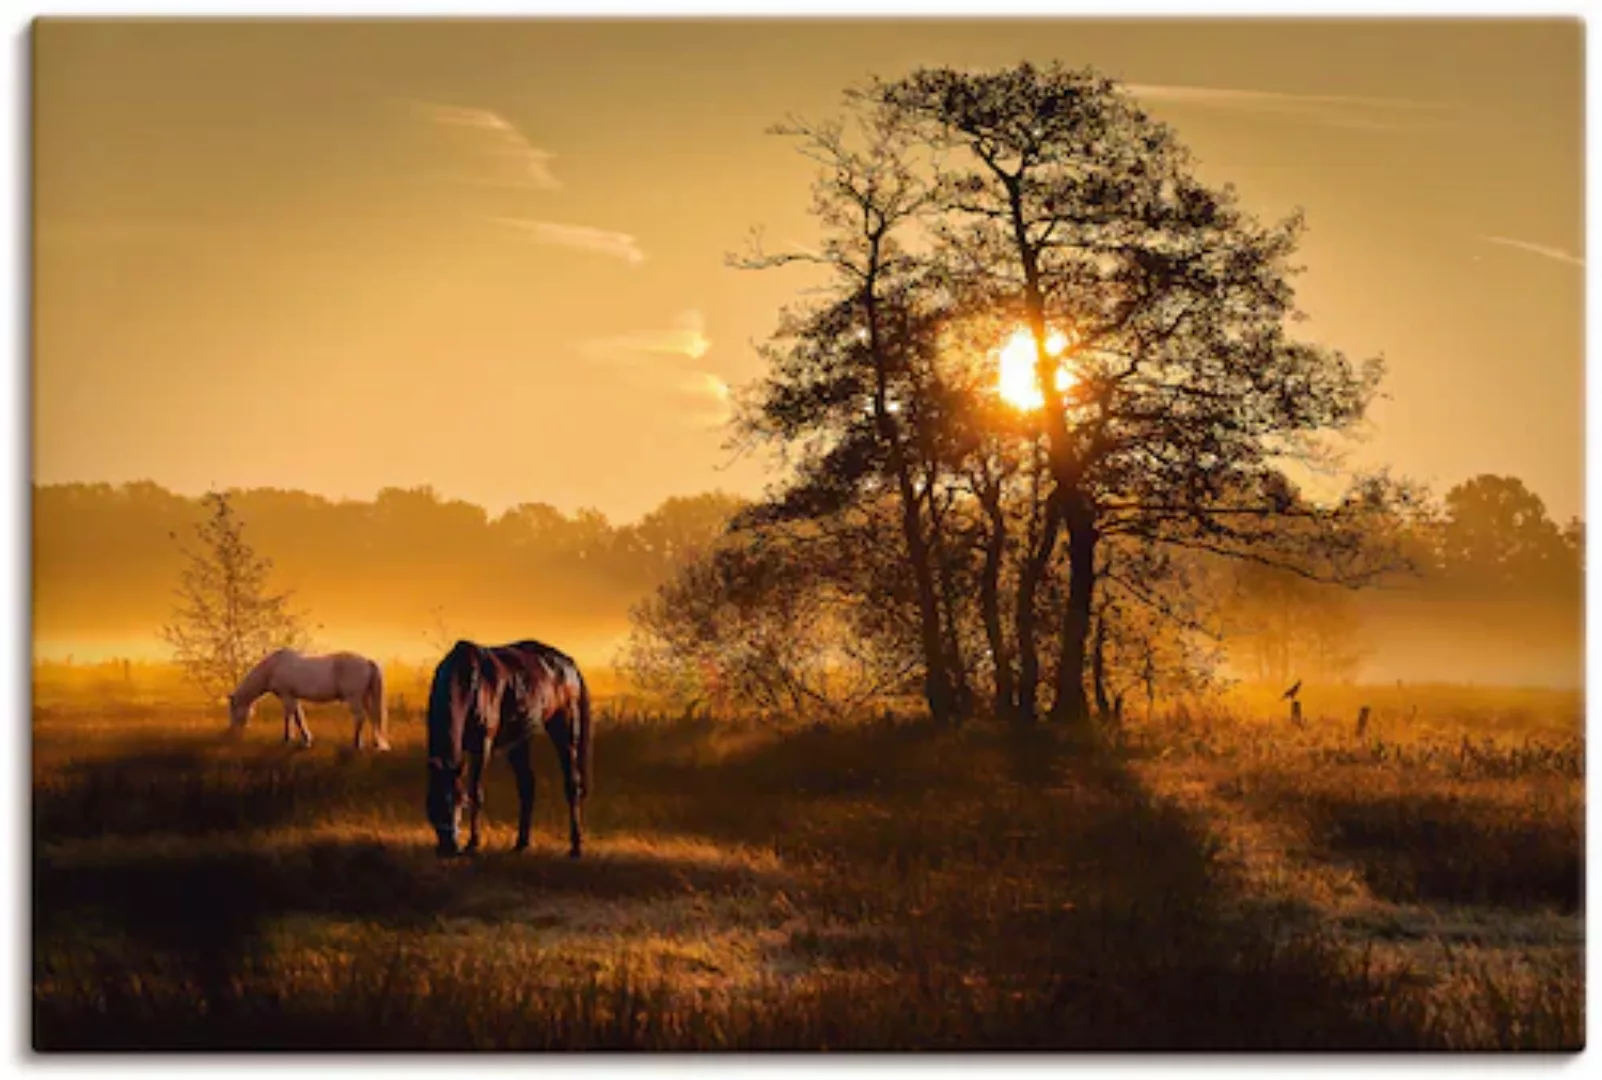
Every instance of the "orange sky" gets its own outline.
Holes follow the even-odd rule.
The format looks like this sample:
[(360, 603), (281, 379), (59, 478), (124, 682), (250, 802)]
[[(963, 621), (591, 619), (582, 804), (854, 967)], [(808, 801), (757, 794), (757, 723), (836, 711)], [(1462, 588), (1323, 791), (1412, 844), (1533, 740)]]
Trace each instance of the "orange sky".
[(670, 494), (760, 488), (762, 470), (721, 450), (726, 389), (759, 373), (753, 348), (803, 281), (781, 270), (756, 275), (723, 266), (758, 224), (772, 243), (807, 240), (808, 165), (763, 128), (790, 113), (827, 114), (847, 84), (925, 64), (1091, 63), (1129, 82), (1194, 148), (1209, 179), (1234, 181), (1248, 206), (1268, 215), (1304, 205), (1312, 228), (1300, 259), (1307, 334), (1360, 356), (1382, 351), (1392, 373), (1362, 458), (1442, 486), (1486, 470), (1523, 476), (1560, 518), (1582, 512), (1583, 351), (1582, 25), (1577, 21), (1523, 22), (1057, 22), (704, 23), (42, 23), (35, 28), (35, 480), (152, 480), (190, 494), (212, 485), (275, 485), (351, 497), (422, 483), (491, 508), (535, 500), (632, 519)]

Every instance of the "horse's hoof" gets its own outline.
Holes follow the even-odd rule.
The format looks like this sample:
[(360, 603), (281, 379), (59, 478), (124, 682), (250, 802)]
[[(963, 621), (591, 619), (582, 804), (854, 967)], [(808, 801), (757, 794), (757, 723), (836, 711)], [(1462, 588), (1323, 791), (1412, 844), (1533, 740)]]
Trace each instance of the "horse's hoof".
[(374, 748), (379, 752), (386, 752), (392, 749), (391, 745), (386, 741), (380, 743)]
[(579, 859), (582, 854), (581, 849), (577, 848), (571, 848), (569, 854), (569, 859)]
[(528, 842), (524, 841), (515, 843), (511, 849), (512, 854), (520, 854), (528, 851), (530, 846)]

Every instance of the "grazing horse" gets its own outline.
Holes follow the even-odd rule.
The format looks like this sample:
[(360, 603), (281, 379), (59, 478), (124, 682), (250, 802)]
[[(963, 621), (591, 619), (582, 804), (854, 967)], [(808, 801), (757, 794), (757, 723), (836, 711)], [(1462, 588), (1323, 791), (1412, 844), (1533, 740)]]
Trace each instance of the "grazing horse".
[(354, 746), (362, 748), (362, 729), (364, 721), (372, 727), (375, 749), (385, 751), (391, 749), (387, 734), (387, 711), (384, 700), (382, 670), (376, 662), (349, 651), (322, 656), (306, 656), (289, 649), (279, 649), (268, 655), (246, 674), (229, 697), (230, 721), (235, 730), (244, 728), (255, 700), (270, 692), (280, 698), (284, 716), (284, 741), (290, 741), (292, 724), (299, 729), (303, 745), (310, 746), (313, 740), (300, 702), (344, 701), (350, 708), (355, 722)]
[(582, 846), (582, 804), (591, 787), (591, 714), (588, 687), (572, 657), (534, 640), (493, 647), (458, 641), (435, 669), (427, 712), (429, 781), (425, 811), (438, 836), (439, 855), (459, 855), (459, 819), (464, 801), (469, 807), (468, 853), (479, 849), (485, 763), (495, 750), (504, 750), (515, 775), (519, 797), (517, 851), (528, 848), (535, 791), (531, 752), (537, 728), (542, 726), (554, 745), (563, 776), (570, 817), (570, 857), (580, 857)]

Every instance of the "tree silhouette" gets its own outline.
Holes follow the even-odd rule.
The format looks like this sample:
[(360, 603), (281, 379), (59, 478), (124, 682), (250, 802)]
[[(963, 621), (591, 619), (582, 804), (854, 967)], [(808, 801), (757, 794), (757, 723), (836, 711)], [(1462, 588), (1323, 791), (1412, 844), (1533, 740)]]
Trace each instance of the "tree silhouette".
[[(1114, 83), (1091, 72), (1023, 66), (986, 74), (931, 69), (846, 94), (849, 121), (782, 126), (820, 166), (812, 207), (824, 234), (821, 250), (751, 257), (744, 265), (821, 264), (831, 272), (823, 295), (787, 311), (764, 353), (770, 371), (743, 400), (740, 433), (783, 447), (795, 469), (746, 521), (815, 520), (896, 506), (896, 544), (916, 593), (926, 698), (936, 719), (959, 718), (972, 707), (971, 673), (989, 671), (994, 712), (1032, 723), (1048, 679), (1055, 719), (1080, 722), (1090, 714), (1086, 684), (1104, 545), (1157, 546), (1243, 559), (1350, 583), (1367, 580), (1389, 565), (1368, 540), (1370, 525), (1410, 492), (1372, 476), (1332, 503), (1307, 499), (1286, 476), (1291, 464), (1334, 467), (1327, 436), (1357, 425), (1378, 385), (1382, 369), (1290, 337), (1299, 217), (1265, 227), (1237, 206), (1233, 191), (1202, 185), (1184, 148)], [(1021, 326), (1033, 348), (1038, 410), (998, 400), (994, 362), (999, 344)], [(1177, 610), (1171, 582), (1140, 584), (1153, 559), (1125, 560), (1126, 603), (1115, 625), (1137, 626), (1128, 602), (1165, 614)], [(1056, 657), (1043, 657), (1036, 643), (1043, 625), (1056, 627)]]
[(198, 547), (182, 549), (187, 565), (182, 570), (172, 619), (160, 631), (189, 680), (211, 699), (229, 693), (248, 670), (274, 648), (307, 646), (308, 634), (304, 618), (289, 607), (290, 593), (269, 591), (272, 561), (256, 552), (243, 538), (243, 526), (225, 493), (211, 492), (203, 498), (209, 514), (196, 528)]
[[(1317, 539), (1358, 551), (1360, 531), (1333, 528), (1372, 507), (1384, 488), (1376, 482), (1328, 512), (1296, 499), (1282, 472), (1289, 461), (1323, 462), (1320, 434), (1351, 428), (1361, 420), (1382, 374), (1377, 360), (1357, 369), (1341, 353), (1291, 339), (1293, 255), (1303, 225), (1299, 216), (1265, 227), (1239, 207), (1232, 188), (1211, 188), (1195, 177), (1192, 159), (1168, 127), (1149, 118), (1128, 93), (1094, 71), (1024, 65), (986, 74), (926, 68), (894, 82), (876, 82), (858, 97), (914, 126), (934, 154), (935, 220), (932, 231), (957, 289), (1024, 325), (1032, 342), (1052, 483), (1048, 504), (1066, 544), (1068, 587), (1061, 614), (1053, 717), (1075, 723), (1090, 714), (1084, 679), (1096, 584), (1098, 545), (1116, 534), (1243, 557), (1295, 559), (1278, 541), (1283, 530), (1262, 523), (1296, 514), (1322, 526)], [(1345, 573), (1371, 573), (1346, 560)]]

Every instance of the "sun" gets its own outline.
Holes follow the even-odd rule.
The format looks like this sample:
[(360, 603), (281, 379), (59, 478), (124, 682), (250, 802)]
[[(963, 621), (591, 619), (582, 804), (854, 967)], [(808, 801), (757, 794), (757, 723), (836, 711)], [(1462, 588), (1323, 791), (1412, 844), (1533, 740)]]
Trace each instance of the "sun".
[[(999, 351), (999, 375), (997, 388), (1001, 398), (1020, 410), (1036, 410), (1045, 403), (1035, 377), (1035, 347), (1033, 338), (1027, 329), (1019, 329), (1010, 336)], [(1060, 331), (1050, 331), (1046, 343), (1047, 353), (1053, 356), (1060, 355), (1066, 347), (1068, 338)], [(1059, 367), (1056, 377), (1056, 386), (1059, 391), (1066, 391), (1074, 380), (1066, 367)]]

